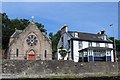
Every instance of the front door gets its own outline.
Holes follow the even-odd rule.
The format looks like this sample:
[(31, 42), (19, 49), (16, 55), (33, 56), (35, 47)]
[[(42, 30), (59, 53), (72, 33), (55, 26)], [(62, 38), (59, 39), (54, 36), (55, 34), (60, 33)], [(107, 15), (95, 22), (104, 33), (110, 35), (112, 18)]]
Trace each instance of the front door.
[(32, 54), (28, 55), (28, 60), (35, 60), (35, 55), (30, 55)]
[(27, 60), (36, 60), (35, 54), (34, 50), (32, 50), (28, 53), (28, 57)]

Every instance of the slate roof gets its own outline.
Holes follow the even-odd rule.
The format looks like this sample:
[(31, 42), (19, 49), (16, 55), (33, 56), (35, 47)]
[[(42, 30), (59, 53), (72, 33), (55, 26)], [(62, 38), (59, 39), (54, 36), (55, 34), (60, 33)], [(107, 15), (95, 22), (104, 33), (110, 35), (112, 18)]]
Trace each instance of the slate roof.
[(22, 30), (16, 30), (11, 37), (14, 38), (18, 37), (19, 34), (22, 33)]
[[(88, 41), (94, 41), (107, 42), (111, 42), (113, 41), (108, 38), (106, 39), (108, 40), (104, 40), (102, 39), (100, 34), (87, 33), (81, 32), (72, 31), (68, 31), (68, 32), (72, 37), (72, 39), (76, 39)], [(72, 33), (76, 33), (74, 32), (78, 33), (78, 38), (74, 37), (72, 34)]]

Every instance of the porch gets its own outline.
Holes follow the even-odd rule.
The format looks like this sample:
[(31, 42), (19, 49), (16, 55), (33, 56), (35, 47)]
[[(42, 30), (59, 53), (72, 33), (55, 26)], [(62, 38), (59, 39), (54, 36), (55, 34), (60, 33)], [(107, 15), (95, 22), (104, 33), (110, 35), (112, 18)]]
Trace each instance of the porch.
[(79, 51), (79, 62), (84, 62), (97, 61), (110, 61), (111, 63), (111, 55), (113, 48), (97, 47), (90, 47), (80, 50)]

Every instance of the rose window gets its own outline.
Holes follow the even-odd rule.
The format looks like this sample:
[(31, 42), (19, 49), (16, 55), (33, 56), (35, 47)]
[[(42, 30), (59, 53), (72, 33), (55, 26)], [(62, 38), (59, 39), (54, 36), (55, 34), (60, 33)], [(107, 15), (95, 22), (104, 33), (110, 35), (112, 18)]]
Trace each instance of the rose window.
[(26, 40), (26, 41), (29, 46), (33, 46), (37, 45), (37, 43), (38, 41), (36, 36), (34, 35), (29, 35)]

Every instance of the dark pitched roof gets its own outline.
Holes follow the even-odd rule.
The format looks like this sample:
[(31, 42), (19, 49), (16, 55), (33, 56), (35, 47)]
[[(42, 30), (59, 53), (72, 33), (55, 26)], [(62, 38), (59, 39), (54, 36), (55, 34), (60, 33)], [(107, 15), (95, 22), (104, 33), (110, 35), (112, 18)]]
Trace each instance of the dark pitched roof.
[(11, 37), (14, 38), (18, 37), (19, 34), (22, 33), (22, 30), (16, 30)]
[(80, 50), (79, 51), (79, 52), (86, 51), (90, 49), (95, 50), (103, 50), (101, 51), (106, 50), (114, 50), (114, 48), (101, 47), (90, 47)]
[(85, 40), (90, 41), (94, 41), (107, 42), (111, 42), (113, 41), (108, 38), (106, 39), (108, 40), (104, 40), (102, 39), (100, 34), (87, 33), (74, 31), (68, 31), (68, 33), (72, 35), (72, 33), (76, 33), (74, 32), (78, 33), (78, 38), (77, 38), (74, 36), (71, 37), (74, 39)]

